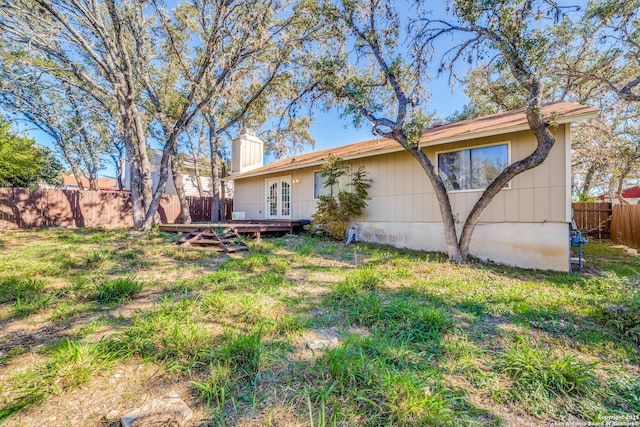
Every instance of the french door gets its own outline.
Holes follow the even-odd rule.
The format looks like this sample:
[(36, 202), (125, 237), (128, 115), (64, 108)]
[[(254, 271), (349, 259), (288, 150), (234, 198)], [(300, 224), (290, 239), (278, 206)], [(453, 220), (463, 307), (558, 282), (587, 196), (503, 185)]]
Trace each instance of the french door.
[(280, 177), (282, 178), (268, 179), (266, 181), (266, 206), (265, 210), (267, 219), (291, 219), (291, 181), (290, 177)]

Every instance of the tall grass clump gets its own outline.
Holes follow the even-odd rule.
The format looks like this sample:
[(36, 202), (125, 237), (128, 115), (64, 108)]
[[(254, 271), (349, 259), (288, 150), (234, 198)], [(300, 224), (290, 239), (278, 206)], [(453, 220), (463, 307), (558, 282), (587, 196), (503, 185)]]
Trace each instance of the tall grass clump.
[(242, 258), (230, 259), (219, 267), (219, 271), (238, 271), (246, 273), (256, 272), (257, 271), (266, 268), (269, 264), (270, 256), (266, 253), (255, 252), (257, 253), (251, 253)]
[(180, 310), (174, 311), (163, 310), (156, 312), (150, 312), (136, 318), (133, 324), (114, 337), (111, 343), (111, 348), (115, 348), (129, 355), (138, 355), (143, 358), (165, 364), (172, 370), (188, 370), (210, 359), (213, 338), (204, 326), (191, 320), (185, 312)]
[(373, 268), (369, 267), (365, 267), (354, 271), (348, 274), (345, 279), (337, 283), (333, 286), (332, 290), (324, 299), (325, 304), (336, 307), (342, 307), (347, 306), (354, 302), (357, 298), (367, 292), (375, 290), (383, 284), (383, 280)]
[(225, 407), (228, 399), (232, 398), (232, 387), (234, 383), (234, 379), (231, 367), (229, 361), (223, 361), (221, 362), (213, 362), (209, 365), (206, 377), (200, 381), (191, 381), (199, 398), (204, 401), (207, 408), (219, 425), (224, 425)]
[(19, 300), (23, 301), (33, 299), (37, 297), (43, 291), (47, 284), (45, 281), (38, 279), (27, 279), (14, 276), (4, 278), (0, 279), (0, 303), (14, 302)]
[(94, 299), (95, 299), (104, 304), (115, 303), (122, 303), (125, 301), (129, 300), (135, 295), (141, 292), (144, 286), (132, 276), (128, 277), (120, 277), (115, 279), (102, 281), (95, 285)]
[(278, 341), (264, 340), (263, 326), (259, 325), (248, 333), (238, 333), (231, 331), (226, 331), (222, 336), (214, 357), (218, 362), (229, 362), (232, 371), (235, 377), (242, 380), (250, 380), (255, 381), (263, 373), (275, 362), (282, 359), (283, 354), (292, 350), (282, 342)]
[[(339, 347), (328, 350), (316, 365), (316, 370), (319, 374), (319, 382), (331, 384), (332, 396), (330, 402), (334, 412), (355, 414), (368, 425), (391, 425), (398, 426), (431, 425), (452, 425), (459, 423), (469, 422), (468, 417), (473, 411), (463, 397), (444, 385), (437, 370), (428, 365), (428, 360), (415, 354), (408, 348), (400, 346), (400, 351), (396, 352), (399, 347), (386, 337), (373, 337), (367, 338), (351, 337)], [(414, 363), (406, 363), (412, 359)]]
[(566, 355), (559, 357), (554, 356), (550, 351), (530, 346), (526, 341), (522, 341), (504, 351), (499, 368), (513, 380), (516, 386), (512, 391), (513, 396), (525, 406), (531, 413), (541, 413), (549, 410), (550, 399), (558, 398), (573, 398), (579, 396), (597, 397), (599, 390), (600, 382), (594, 371), (596, 365), (583, 362), (572, 355)]
[[(442, 308), (423, 301), (401, 295), (384, 300), (381, 295), (374, 291), (365, 293), (355, 293), (349, 294), (345, 291), (340, 296), (342, 300), (339, 306), (343, 309), (349, 323), (355, 323), (359, 325), (369, 327), (382, 332), (392, 337), (398, 343), (418, 344), (423, 343), (439, 343), (443, 333), (452, 328), (453, 322), (448, 313)], [(328, 298), (329, 303), (334, 302), (330, 299), (335, 296), (330, 294)]]
[(104, 368), (109, 367), (115, 360), (114, 353), (107, 352), (103, 342), (88, 344), (68, 339), (64, 339), (51, 346), (45, 351), (48, 356), (46, 364), (41, 367), (27, 370), (14, 375), (10, 385), (6, 385), (6, 389), (10, 391), (11, 398), (5, 400), (4, 405), (0, 410), (0, 425), (24, 408), (38, 403), (53, 393), (59, 393), (75, 389), (88, 383), (93, 374)]
[(607, 305), (598, 313), (598, 317), (605, 323), (615, 328), (616, 330), (636, 343), (640, 345), (640, 288), (633, 287), (623, 294), (621, 299), (622, 303), (618, 305)]
[(26, 317), (45, 308), (51, 303), (53, 296), (44, 292), (47, 282), (39, 279), (32, 279), (22, 278), (15, 276), (11, 276), (6, 278), (0, 279), (0, 303), (12, 303), (11, 308), (11, 312), (13, 316), (21, 318)]

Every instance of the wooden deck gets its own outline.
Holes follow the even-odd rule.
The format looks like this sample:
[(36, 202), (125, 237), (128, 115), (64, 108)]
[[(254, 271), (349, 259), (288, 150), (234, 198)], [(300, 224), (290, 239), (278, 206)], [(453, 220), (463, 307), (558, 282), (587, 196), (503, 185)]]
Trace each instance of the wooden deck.
[(279, 232), (287, 232), (291, 233), (301, 228), (301, 221), (296, 221), (274, 220), (270, 221), (244, 220), (237, 220), (227, 223), (206, 223), (184, 224), (159, 224), (159, 230), (167, 232), (179, 232), (190, 233), (198, 230), (203, 231), (212, 228), (228, 228), (232, 229), (239, 234), (253, 234), (259, 241), (262, 233)]

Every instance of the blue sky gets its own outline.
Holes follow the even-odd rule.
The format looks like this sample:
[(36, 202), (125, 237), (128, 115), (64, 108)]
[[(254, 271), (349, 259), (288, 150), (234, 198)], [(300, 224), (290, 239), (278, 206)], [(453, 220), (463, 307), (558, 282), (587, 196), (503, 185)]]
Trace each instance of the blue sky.
[[(370, 126), (366, 125), (360, 129), (356, 129), (348, 118), (340, 118), (336, 111), (319, 114), (316, 120), (310, 129), (310, 133), (316, 141), (315, 149), (319, 150), (348, 144), (366, 140), (374, 137)], [(432, 93), (431, 99), (425, 106), (425, 111), (436, 111), (437, 116), (445, 118), (455, 112), (462, 109), (467, 100), (462, 88), (458, 88), (453, 94), (448, 84), (446, 75), (440, 78), (432, 80), (429, 89)], [(310, 146), (301, 151), (305, 153), (315, 150)]]
[[(336, 110), (317, 113), (317, 117), (310, 129), (310, 134), (316, 140), (315, 147), (307, 146), (299, 153), (303, 153), (335, 147), (366, 140), (374, 137), (370, 125), (364, 125), (360, 129), (356, 129), (348, 118), (341, 118)], [(435, 111), (437, 116), (444, 118), (461, 109), (467, 101), (463, 88), (459, 87), (454, 93), (448, 85), (447, 76), (444, 75), (430, 82), (429, 89), (432, 95), (428, 103), (424, 104), (425, 111)], [(28, 135), (36, 139), (36, 143), (52, 148), (52, 139), (43, 132), (32, 130), (27, 130)], [(115, 173), (115, 167), (107, 163), (107, 167), (100, 171), (99, 175), (113, 177)], [(270, 162), (274, 158), (266, 157), (265, 162)]]
[[(315, 147), (307, 146), (303, 148), (302, 153), (344, 145), (374, 138), (370, 125), (364, 125), (359, 130), (355, 128), (349, 118), (341, 118), (336, 110), (327, 112), (320, 112), (316, 113), (316, 119), (310, 129), (310, 134), (316, 140)], [(449, 86), (447, 76), (443, 75), (430, 81), (427, 88), (432, 95), (423, 107), (426, 112), (435, 112), (438, 117), (444, 118), (461, 109), (467, 101), (463, 89), (459, 87), (454, 94)], [(52, 147), (52, 139), (47, 135), (39, 131), (25, 129), (28, 135), (36, 139), (37, 143), (48, 147)], [(433, 2), (433, 15), (445, 15), (445, 2)], [(100, 171), (100, 176), (114, 176), (115, 168), (108, 164), (106, 168)], [(411, 14), (409, 10), (398, 10), (401, 16)], [(168, 5), (174, 4), (176, 0), (167, 0)], [(265, 162), (271, 162), (273, 158), (266, 158)], [(452, 43), (450, 39), (447, 44)]]

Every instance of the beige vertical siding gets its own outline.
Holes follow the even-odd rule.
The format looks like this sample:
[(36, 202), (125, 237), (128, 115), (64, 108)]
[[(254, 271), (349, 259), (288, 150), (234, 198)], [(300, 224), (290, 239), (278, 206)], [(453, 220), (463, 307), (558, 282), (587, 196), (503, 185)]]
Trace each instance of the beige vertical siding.
[[(496, 233), (502, 236), (472, 243), (471, 252), (482, 258), (529, 267), (565, 270), (569, 268), (567, 227), (570, 198), (567, 177), (570, 151), (564, 146), (567, 137), (564, 124), (552, 130), (558, 141), (543, 164), (514, 178), (509, 188), (503, 189), (492, 202), (481, 217), (479, 226), (504, 224), (504, 231), (494, 226), (477, 229), (476, 238), (482, 234), (486, 236)], [(418, 162), (407, 152), (398, 152), (353, 160), (349, 162), (352, 169), (364, 166), (374, 182), (369, 192), (371, 198), (364, 215), (357, 220), (367, 231), (366, 240), (390, 243), (395, 245), (432, 250), (443, 250), (440, 209), (435, 197), (433, 188)], [(265, 179), (290, 175), (292, 180), (292, 219), (309, 219), (316, 209), (316, 202), (313, 198), (313, 172), (321, 169), (317, 166), (235, 181), (234, 211), (244, 211), (247, 219), (265, 219)], [(524, 158), (535, 150), (536, 140), (530, 132), (524, 131), (498, 136), (473, 139), (425, 148), (427, 154), (436, 165), (437, 152), (508, 142), (510, 146), (510, 162)], [(451, 206), (462, 224), (483, 191), (450, 192)], [(535, 257), (521, 254), (536, 247), (553, 247), (546, 255), (536, 252)], [(432, 244), (417, 243), (417, 235), (426, 231)], [(515, 231), (520, 235), (527, 234), (521, 245), (517, 243), (518, 236), (509, 234)], [(531, 260), (518, 264), (514, 259), (514, 252), (519, 257)], [(513, 224), (530, 224), (527, 229)], [(558, 226), (540, 227), (551, 222)], [(525, 229), (538, 231), (524, 234)], [(542, 236), (536, 241), (536, 233)]]
[[(183, 174), (183, 183), (186, 196), (199, 196), (199, 192), (197, 186), (197, 180), (195, 174)], [(204, 194), (203, 197), (212, 197), (212, 178), (209, 176), (201, 176), (200, 180)]]
[[(361, 221), (428, 222), (441, 222), (440, 212), (433, 189), (419, 163), (408, 153), (398, 152), (349, 161), (352, 169), (364, 166), (374, 182), (369, 192), (371, 200)], [(554, 130), (557, 142), (546, 161), (539, 167), (521, 174), (512, 180), (510, 187), (500, 192), (481, 217), (480, 223), (513, 222), (567, 222), (566, 213), (570, 201), (566, 182), (567, 154), (564, 146), (565, 134), (563, 125)], [(316, 203), (313, 197), (313, 173), (321, 168), (317, 166), (239, 180), (235, 182), (234, 210), (246, 212), (247, 218), (264, 219), (265, 197), (265, 179), (281, 176), (292, 176), (292, 219), (309, 218), (315, 211)], [(510, 142), (511, 162), (524, 158), (535, 149), (535, 139), (530, 132), (520, 132), (500, 136), (475, 139), (425, 148), (426, 152), (435, 165), (437, 152), (461, 149), (481, 145)], [(461, 220), (465, 219), (483, 191), (450, 192), (452, 208)]]

